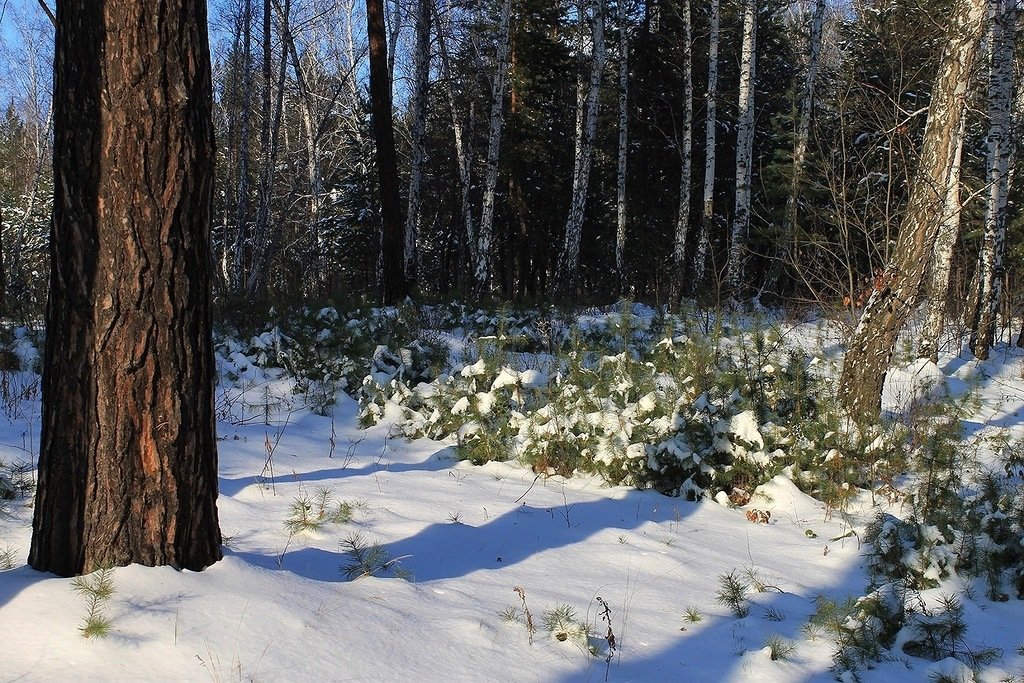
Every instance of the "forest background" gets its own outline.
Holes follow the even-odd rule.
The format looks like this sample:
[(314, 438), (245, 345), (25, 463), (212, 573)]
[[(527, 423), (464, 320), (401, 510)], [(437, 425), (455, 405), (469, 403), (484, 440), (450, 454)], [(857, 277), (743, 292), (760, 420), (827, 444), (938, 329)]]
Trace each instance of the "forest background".
[[(835, 4), (744, 0), (510, 1), (389, 0), (384, 6), (399, 193), (403, 284), (384, 298), (414, 292), (424, 299), (481, 296), (528, 303), (554, 300), (605, 301), (621, 295), (670, 306), (686, 295), (715, 306), (728, 298), (859, 312), (889, 261), (907, 204), (951, 7), (947, 0), (900, 0)], [(366, 7), (355, 0), (234, 0), (210, 4), (217, 152), (214, 239), (218, 301), (279, 304), (381, 300), (382, 222), (369, 78)], [(1, 303), (7, 315), (37, 318), (45, 302), (52, 189), (51, 108), (53, 27), (41, 2), (8, 0), (1, 9), (3, 115), (0, 119)], [(927, 292), (959, 321), (970, 307), (989, 234), (994, 87), (1001, 43), (1014, 50), (1019, 11), (1011, 2), (994, 2), (970, 83), (960, 176), (962, 209), (953, 239), (949, 288)], [(1011, 320), (1022, 307), (1019, 262), (1022, 234), (1017, 205), (1018, 184), (1010, 181), (1000, 210), (1005, 252), (994, 276), (1000, 283), (1002, 320)], [(1010, 125), (1003, 130), (1012, 152), (1024, 102), (1011, 86), (1018, 60), (1011, 57), (1006, 96)]]

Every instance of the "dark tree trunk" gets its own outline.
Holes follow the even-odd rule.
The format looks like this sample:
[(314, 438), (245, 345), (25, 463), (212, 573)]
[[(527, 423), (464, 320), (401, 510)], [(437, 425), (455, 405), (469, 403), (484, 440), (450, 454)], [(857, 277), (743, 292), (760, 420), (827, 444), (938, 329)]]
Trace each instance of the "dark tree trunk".
[(381, 300), (386, 305), (397, 303), (409, 292), (404, 273), (404, 234), (401, 216), (399, 183), (392, 115), (391, 85), (388, 68), (386, 33), (384, 19), (383, 0), (366, 0), (370, 72), (370, 93), (375, 142), (375, 155), (378, 173), (382, 223), (380, 270)]
[(986, 0), (958, 0), (949, 22), (950, 30), (933, 90), (919, 163), (895, 250), (881, 280), (868, 300), (844, 361), (838, 389), (840, 400), (857, 422), (869, 423), (879, 419), (882, 388), (899, 332), (917, 304), (942, 219), (949, 180), (955, 168), (959, 128), (964, 114), (967, 87), (981, 31)]
[(51, 272), (43, 378), (43, 413), (38, 486), (29, 563), (37, 569), (67, 576), (91, 571), (97, 566), (135, 563), (201, 570), (221, 558), (217, 507), (217, 463), (213, 398), (214, 374), (210, 310), (210, 227), (214, 152), (206, 3), (200, 0), (167, 0), (161, 13), (133, 0), (67, 0), (58, 5), (55, 66), (54, 203), (50, 248)]

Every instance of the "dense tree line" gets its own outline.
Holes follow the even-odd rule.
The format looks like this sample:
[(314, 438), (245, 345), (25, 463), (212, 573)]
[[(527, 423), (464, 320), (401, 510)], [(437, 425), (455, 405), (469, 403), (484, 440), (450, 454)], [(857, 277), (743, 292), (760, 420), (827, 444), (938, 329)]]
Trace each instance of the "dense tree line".
[[(726, 301), (801, 302), (859, 310), (870, 296), (896, 245), (921, 147), (935, 74), (949, 26), (950, 0), (867, 2), (838, 6), (728, 0), (581, 0), (577, 2), (405, 0), (384, 3), (376, 14), (356, 0), (232, 0), (212, 6), (217, 156), (213, 238), (220, 298), (286, 302), (357, 298), (394, 301), (411, 291), (428, 296), (487, 295), (519, 301), (626, 295), (672, 305), (685, 295), (716, 304)], [(1015, 312), (1020, 288), (1012, 263), (1020, 242), (1011, 162), (1021, 99), (1013, 83), (1018, 12), (993, 0), (969, 90), (960, 178), (964, 198), (945, 281), (953, 296), (932, 285), (932, 300), (970, 303), (953, 311), (979, 330), (992, 330), (999, 314)], [(50, 126), (46, 64), (50, 26), (36, 7), (35, 23), (21, 19), (22, 42), (7, 48), (9, 67), (36, 65), (11, 85), (0, 137), (4, 292), (17, 309), (39, 311), (45, 292), (45, 247), (52, 181), (48, 166)], [(975, 333), (979, 352), (991, 335)]]

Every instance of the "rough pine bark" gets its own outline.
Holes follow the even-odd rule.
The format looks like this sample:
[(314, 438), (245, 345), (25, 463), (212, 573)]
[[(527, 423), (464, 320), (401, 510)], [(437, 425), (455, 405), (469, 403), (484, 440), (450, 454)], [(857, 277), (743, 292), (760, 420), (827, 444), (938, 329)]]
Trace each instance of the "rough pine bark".
[(757, 0), (744, 0), (744, 17), (740, 72), (737, 131), (735, 208), (731, 230), (726, 273), (726, 288), (732, 297), (738, 297), (743, 284), (750, 216), (753, 138), (754, 130), (754, 83), (756, 67)]
[(691, 193), (693, 108), (691, 0), (683, 0), (681, 9), (684, 35), (682, 61), (684, 89), (682, 136), (680, 147), (680, 172), (679, 195), (673, 250), (673, 269), (671, 303), (673, 307), (678, 305), (683, 293), (687, 270), (685, 258), (689, 228)]
[(389, 77), (387, 41), (384, 20), (383, 0), (366, 0), (370, 72), (370, 94), (375, 143), (375, 156), (378, 174), (382, 224), (380, 267), (379, 277), (381, 300), (384, 305), (392, 305), (402, 300), (409, 293), (403, 267), (404, 245), (403, 228), (400, 213), (400, 193), (392, 113), (391, 82)]
[(694, 294), (702, 288), (706, 276), (708, 255), (710, 251), (710, 238), (711, 228), (715, 224), (714, 205), (714, 197), (716, 164), (717, 108), (718, 59), (720, 27), (720, 0), (711, 0), (709, 23), (708, 81), (706, 96), (705, 135), (705, 161), (701, 219), (694, 261)]
[(1015, 47), (1014, 7), (1010, 0), (991, 0), (990, 38), (991, 52), (988, 92), (988, 112), (989, 120), (987, 166), (988, 194), (986, 198), (985, 225), (973, 290), (968, 311), (968, 322), (971, 332), (969, 344), (973, 354), (980, 359), (987, 359), (995, 337), (997, 311), (1002, 295), (1007, 223), (1006, 219), (1011, 157), (1013, 148), (1012, 131), (1013, 58)]
[(948, 22), (949, 30), (933, 88), (921, 153), (906, 210), (891, 259), (866, 305), (845, 357), (838, 387), (839, 399), (855, 421), (869, 424), (879, 419), (882, 388), (899, 332), (918, 302), (934, 243), (939, 230), (950, 176), (956, 160), (956, 135), (964, 115), (967, 88), (984, 17), (985, 0), (957, 0)]
[(217, 508), (217, 461), (213, 401), (214, 373), (210, 310), (210, 225), (214, 155), (206, 3), (200, 0), (166, 0), (160, 11), (133, 0), (68, 0), (58, 4), (55, 59), (54, 204), (50, 246), (51, 270), (44, 358), (42, 431), (30, 566), (64, 576), (90, 572), (97, 566), (135, 563), (201, 570), (221, 558)]
[(421, 200), (422, 172), (425, 154), (425, 141), (430, 58), (430, 28), (431, 6), (430, 0), (417, 0), (415, 7), (414, 27), (416, 36), (413, 64), (413, 81), (411, 109), (412, 113), (410, 174), (407, 213), (404, 232), (404, 258), (403, 262), (405, 277), (410, 283), (415, 281), (417, 258), (417, 236), (419, 227)]

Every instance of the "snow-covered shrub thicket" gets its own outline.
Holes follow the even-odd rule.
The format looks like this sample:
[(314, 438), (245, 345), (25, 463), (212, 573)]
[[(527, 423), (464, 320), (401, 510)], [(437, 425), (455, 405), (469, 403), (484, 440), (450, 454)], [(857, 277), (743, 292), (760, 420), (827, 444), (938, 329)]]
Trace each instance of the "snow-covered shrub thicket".
[(871, 578), (870, 592), (848, 611), (837, 633), (836, 671), (854, 671), (895, 651), (934, 660), (954, 657), (973, 669), (997, 656), (997, 652), (969, 640), (960, 599), (942, 591), (954, 578), (957, 586), (970, 586), (975, 577), (983, 581), (989, 600), (1024, 599), (1024, 479), (1014, 457), (1020, 445), (1007, 444), (1001, 456), (1006, 465), (1005, 471), (986, 471), (968, 480), (968, 457), (958, 421), (947, 414), (949, 406), (939, 406), (905, 427), (908, 433), (904, 442), (907, 471), (903, 493), (911, 513), (907, 519), (880, 512), (866, 530), (868, 572)]
[[(621, 312), (584, 312), (573, 324), (539, 315), (535, 324), (518, 317), (495, 325), (487, 315), (464, 316), (459, 332), (476, 343), (466, 343), (462, 357), (429, 383), (404, 371), (412, 362), (396, 354), (380, 358), (359, 392), (362, 422), (371, 424), (388, 417), (406, 437), (455, 438), (458, 454), (474, 463), (519, 458), (540, 473), (570, 475), (576, 471), (599, 473), (611, 483), (623, 483), (692, 499), (721, 490), (744, 503), (757, 485), (790, 465), (809, 489), (842, 491), (843, 483), (871, 483), (874, 472), (865, 467), (867, 445), (881, 451), (886, 439), (873, 435), (869, 439), (841, 427), (822, 383), (811, 370), (812, 360), (801, 351), (785, 349), (776, 330), (755, 323), (749, 330), (716, 328), (701, 330), (687, 320), (624, 307)], [(473, 334), (473, 325), (484, 322), (486, 334)]]

